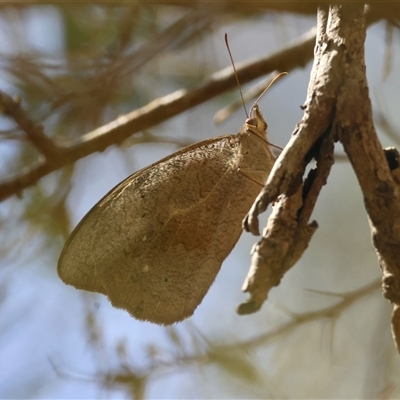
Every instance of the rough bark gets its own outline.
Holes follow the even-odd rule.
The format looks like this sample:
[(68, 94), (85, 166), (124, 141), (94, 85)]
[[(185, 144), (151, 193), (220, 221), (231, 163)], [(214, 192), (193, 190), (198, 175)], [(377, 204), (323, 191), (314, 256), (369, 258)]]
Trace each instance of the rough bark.
[[(308, 221), (321, 188), (326, 182), (332, 162), (333, 138), (341, 142), (354, 170), (363, 193), (365, 206), (370, 222), (372, 238), (383, 273), (383, 289), (385, 297), (393, 303), (392, 328), (393, 337), (398, 349), (400, 348), (400, 320), (399, 316), (400, 294), (400, 195), (399, 186), (400, 178), (398, 154), (393, 148), (384, 152), (377, 137), (372, 118), (372, 111), (365, 71), (364, 46), (366, 34), (366, 24), (363, 4), (347, 4), (318, 9), (318, 27), (314, 61), (304, 115), (294, 132), (288, 145), (279, 157), (263, 190), (244, 221), (244, 227), (253, 233), (258, 234), (258, 214), (264, 211), (271, 202), (278, 199), (262, 238), (254, 248), (251, 267), (243, 289), (251, 294), (249, 300), (238, 308), (240, 313), (253, 312), (259, 308), (273, 286), (277, 285), (286, 271), (293, 266), (306, 248), (317, 223)], [(310, 162), (311, 156), (317, 160), (316, 168), (310, 171), (306, 179), (302, 180), (306, 165)]]

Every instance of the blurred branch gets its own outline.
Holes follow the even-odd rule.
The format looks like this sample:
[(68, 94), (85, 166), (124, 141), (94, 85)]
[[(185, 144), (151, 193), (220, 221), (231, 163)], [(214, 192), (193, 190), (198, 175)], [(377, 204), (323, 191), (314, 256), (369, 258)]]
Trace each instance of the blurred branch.
[[(261, 11), (265, 12), (270, 11), (294, 13), (305, 15), (315, 15), (318, 7), (323, 7), (329, 5), (331, 1), (313, 1), (305, 2), (301, 0), (283, 1), (269, 1), (249, 0), (245, 2), (234, 0), (220, 0), (217, 2), (212, 2), (205, 0), (186, 1), (174, 0), (153, 1), (152, 4), (162, 6), (169, 6), (202, 10), (206, 9), (217, 15), (235, 14), (250, 15), (256, 14)], [(393, 1), (380, 1), (378, 2), (370, 2), (368, 5), (368, 12), (367, 17), (369, 24), (384, 19), (395, 25), (400, 18), (400, 3)], [(54, 2), (43, 0), (26, 0), (22, 3), (10, 2), (5, 1), (0, 4), (0, 7), (10, 6), (19, 7), (30, 6), (36, 4), (53, 4)], [(111, 5), (115, 7), (126, 5), (126, 1), (112, 1)], [(364, 0), (353, 0), (352, 3), (365, 4)], [(139, 4), (148, 4), (148, 0), (139, 0)], [(93, 2), (87, 1), (80, 1), (81, 4), (87, 4)]]
[[(166, 6), (184, 8), (197, 11), (206, 11), (211, 15), (216, 16), (234, 14), (243, 16), (256, 15), (262, 12), (268, 12), (293, 13), (303, 15), (315, 15), (318, 8), (326, 6), (330, 3), (328, 0), (320, 1), (305, 2), (301, 0), (284, 1), (250, 1), (242, 2), (235, 0), (227, 0), (215, 2), (211, 2), (206, 0), (185, 1), (177, 0), (173, 1), (153, 1), (152, 5)], [(379, 1), (374, 2), (369, 2), (367, 6), (366, 18), (368, 25), (384, 19), (394, 26), (399, 27), (400, 13), (400, 3), (393, 1)], [(12, 6), (16, 8), (22, 8), (40, 4), (53, 4), (55, 3), (47, 0), (24, 0), (23, 2), (7, 1), (0, 2), (0, 8)], [(126, 6), (127, 1), (103, 1), (102, 5), (110, 7), (117, 7)], [(137, 4), (146, 6), (149, 2), (146, 0), (138, 0)], [(353, 0), (352, 3), (365, 4), (364, 0)], [(66, 1), (67, 6), (70, 2), (76, 5), (76, 1)]]
[[(220, 21), (216, 16), (207, 11), (184, 10), (166, 21), (162, 18), (157, 18), (157, 11), (153, 5), (140, 5), (131, 2), (113, 13), (110, 5), (81, 4), (71, 8), (63, 3), (54, 7), (63, 20), (66, 51), (49, 53), (38, 51), (33, 47), (29, 52), (18, 51), (19, 47), (31, 47), (28, 38), (22, 34), (9, 45), (13, 51), (12, 55), (2, 55), (0, 64), (17, 84), (27, 101), (25, 105), (33, 113), (39, 114), (41, 119), (48, 117), (53, 125), (58, 119), (62, 124), (61, 129), (68, 127), (69, 132), (84, 133), (105, 122), (104, 115), (121, 115), (121, 105), (126, 113), (126, 104), (137, 102), (136, 98), (153, 91), (146, 83), (153, 72), (142, 73), (146, 69), (152, 71), (158, 63), (161, 56), (188, 48), (205, 36), (211, 34)], [(104, 19), (93, 27), (81, 26), (76, 32), (79, 16), (82, 12), (90, 19), (94, 17), (96, 7), (103, 8), (106, 15)], [(23, 27), (27, 15), (21, 10), (10, 7), (2, 11), (6, 24), (17, 16)], [(69, 49), (69, 39), (81, 36), (79, 46), (73, 45)], [(106, 43), (99, 43), (99, 36), (107, 37)], [(142, 81), (139, 76), (146, 77)], [(25, 40), (25, 44), (18, 43)]]
[[(3, 200), (15, 194), (19, 194), (22, 190), (35, 184), (39, 179), (56, 170), (98, 151), (103, 151), (108, 147), (115, 144), (119, 144), (135, 133), (145, 130), (208, 100), (226, 91), (236, 87), (236, 81), (231, 66), (212, 75), (208, 81), (191, 90), (182, 89), (163, 97), (156, 99), (145, 106), (119, 117), (115, 120), (82, 136), (71, 144), (67, 145), (54, 140), (54, 153), (46, 153), (46, 160), (39, 160), (36, 165), (30, 167), (15, 177), (4, 180), (0, 184), (0, 200)], [(261, 57), (253, 61), (238, 63), (236, 67), (240, 80), (244, 84), (275, 70), (282, 71), (288, 71), (305, 66), (312, 57), (315, 38), (314, 29), (272, 55)]]
[(250, 339), (246, 342), (242, 342), (242, 346), (246, 348), (252, 348), (271, 341), (281, 336), (289, 333), (297, 327), (319, 319), (329, 318), (336, 319), (340, 317), (342, 313), (352, 306), (356, 302), (369, 295), (380, 288), (380, 280), (376, 280), (356, 290), (341, 294), (334, 294), (337, 296), (342, 298), (342, 300), (336, 304), (319, 310), (298, 314), (292, 314), (293, 318), (289, 321), (266, 333)]
[(26, 137), (19, 134), (19, 130), (17, 129), (10, 129), (8, 130), (0, 130), (0, 140), (6, 140), (23, 142), (27, 142), (28, 140)]
[(253, 349), (271, 342), (287, 335), (299, 327), (314, 321), (325, 319), (329, 319), (336, 320), (355, 303), (374, 292), (380, 288), (380, 281), (376, 280), (356, 290), (340, 294), (341, 293), (334, 294), (342, 299), (336, 304), (318, 310), (297, 314), (292, 312), (290, 320), (277, 326), (269, 331), (258, 335), (247, 340), (228, 344), (214, 345), (206, 342), (206, 351), (191, 354), (187, 354), (168, 362), (154, 364), (151, 368), (141, 374), (143, 377), (157, 372), (157, 374), (164, 370), (168, 371), (170, 369), (179, 366), (185, 367), (185, 365), (194, 363), (205, 364), (212, 363), (214, 359), (213, 355), (217, 352), (231, 353), (239, 349), (245, 351)]
[(20, 105), (20, 100), (15, 100), (0, 90), (0, 108), (3, 113), (4, 114), (12, 118), (17, 124), (26, 134), (28, 138), (37, 149), (45, 156), (48, 161), (53, 157), (56, 156), (57, 149), (52, 140), (47, 137), (44, 133), (43, 127), (34, 123), (28, 116)]
[(187, 139), (181, 139), (173, 137), (153, 135), (150, 131), (143, 130), (141, 136), (137, 135), (130, 137), (123, 142), (122, 141), (121, 147), (128, 147), (139, 144), (151, 143), (155, 143), (172, 144), (182, 147), (188, 146), (194, 143), (193, 140)]
[(385, 114), (381, 111), (377, 111), (376, 113), (375, 111), (375, 116), (374, 120), (375, 124), (381, 127), (384, 131), (384, 132), (387, 136), (392, 141), (398, 145), (400, 145), (400, 140), (399, 135), (392, 123), (389, 120), (389, 119), (386, 114)]
[[(121, 365), (117, 369), (106, 372), (99, 372), (95, 378), (84, 377), (62, 371), (52, 359), (50, 361), (56, 373), (61, 377), (73, 378), (88, 382), (99, 382), (105, 387), (119, 389), (123, 386), (136, 400), (143, 397), (146, 386), (151, 380), (165, 378), (174, 373), (180, 368), (187, 370), (188, 366), (217, 364), (222, 368), (232, 369), (232, 365), (224, 365), (224, 359), (228, 363), (235, 362), (235, 357), (243, 361), (247, 351), (260, 347), (289, 334), (301, 326), (323, 319), (337, 320), (342, 314), (357, 302), (370, 295), (380, 288), (380, 281), (377, 280), (356, 290), (345, 293), (335, 293), (341, 300), (335, 304), (318, 310), (298, 314), (292, 313), (289, 320), (268, 331), (243, 341), (220, 345), (211, 343), (199, 333), (195, 334), (191, 332), (192, 342), (202, 342), (194, 346), (194, 349), (185, 349), (184, 340), (180, 338), (178, 332), (172, 327), (165, 328), (172, 330), (173, 337), (178, 335), (173, 341), (175, 349), (170, 357), (157, 353), (151, 356), (149, 367), (139, 368), (128, 364), (125, 359), (125, 354), (122, 358)], [(246, 366), (245, 362), (240, 366)]]
[(279, 74), (279, 71), (273, 71), (264, 79), (263, 79), (247, 90), (246, 91), (242, 88), (243, 94), (242, 92), (243, 98), (238, 99), (229, 105), (216, 112), (213, 119), (215, 124), (218, 125), (222, 123), (228, 119), (235, 112), (243, 107), (243, 103), (247, 104), (248, 102), (253, 101), (259, 97), (271, 83), (274, 78)]
[[(211, 2), (203, 0), (187, 1), (178, 1), (156, 2), (161, 5), (165, 5), (183, 7), (199, 10), (205, 9), (214, 14), (232, 14), (251, 15), (269, 11), (295, 13), (305, 15), (314, 15), (319, 7), (327, 6), (331, 3), (327, 0), (321, 1), (305, 2), (301, 0), (284, 1), (255, 1), (239, 2), (236, 0), (227, 0), (216, 2)], [(368, 23), (373, 23), (383, 19), (397, 26), (400, 19), (400, 4), (396, 2), (381, 1), (368, 3), (366, 18)], [(364, 5), (366, 1), (360, 0), (354, 0), (351, 2)], [(118, 6), (126, 3), (116, 1), (111, 3)], [(147, 0), (140, 0), (139, 3), (146, 4)]]

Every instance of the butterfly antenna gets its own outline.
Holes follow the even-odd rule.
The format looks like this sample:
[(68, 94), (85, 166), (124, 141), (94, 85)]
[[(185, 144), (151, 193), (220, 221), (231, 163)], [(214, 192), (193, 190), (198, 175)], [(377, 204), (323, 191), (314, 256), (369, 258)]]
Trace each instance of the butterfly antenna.
[(257, 104), (259, 101), (268, 90), (273, 84), (284, 76), (288, 74), (287, 72), (281, 72), (271, 80), (271, 81), (268, 85), (262, 92), (259, 96), (254, 103), (255, 104)]
[(225, 42), (228, 52), (230, 58), (234, 73), (237, 83), (240, 94), (241, 99), (245, 113), (247, 118), (249, 117), (245, 104), (240, 82), (238, 76), (235, 66), (234, 62), (229, 45), (228, 40), (228, 36), (226, 32), (225, 34)]

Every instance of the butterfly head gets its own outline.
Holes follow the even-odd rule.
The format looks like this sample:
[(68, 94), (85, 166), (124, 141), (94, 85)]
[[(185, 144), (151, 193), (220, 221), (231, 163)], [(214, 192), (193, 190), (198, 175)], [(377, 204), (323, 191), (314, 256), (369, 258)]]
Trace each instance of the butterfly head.
[(250, 117), (246, 119), (245, 124), (243, 130), (256, 134), (262, 138), (266, 139), (267, 122), (265, 120), (259, 109), (258, 103), (254, 103), (250, 111)]

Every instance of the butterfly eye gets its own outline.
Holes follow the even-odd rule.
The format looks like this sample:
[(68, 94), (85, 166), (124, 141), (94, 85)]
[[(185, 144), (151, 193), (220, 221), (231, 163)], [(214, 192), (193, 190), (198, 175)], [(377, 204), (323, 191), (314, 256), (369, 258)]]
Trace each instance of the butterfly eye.
[(247, 118), (245, 122), (246, 126), (248, 126), (250, 128), (257, 128), (258, 125), (257, 120), (258, 119), (251, 117), (253, 118)]

